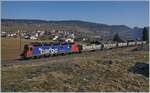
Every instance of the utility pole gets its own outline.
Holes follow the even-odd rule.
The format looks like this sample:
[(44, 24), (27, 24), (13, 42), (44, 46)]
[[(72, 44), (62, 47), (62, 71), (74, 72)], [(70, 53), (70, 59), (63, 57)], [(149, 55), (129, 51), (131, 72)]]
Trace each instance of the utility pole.
[(19, 41), (20, 51), (21, 53), (21, 30), (18, 30), (19, 34)]

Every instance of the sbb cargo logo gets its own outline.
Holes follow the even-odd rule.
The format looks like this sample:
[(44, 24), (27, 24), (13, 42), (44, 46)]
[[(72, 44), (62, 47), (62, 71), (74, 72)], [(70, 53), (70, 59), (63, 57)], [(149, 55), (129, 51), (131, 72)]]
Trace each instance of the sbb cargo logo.
[(58, 49), (51, 49), (53, 48), (45, 49), (39, 48), (40, 54), (54, 54), (58, 53)]

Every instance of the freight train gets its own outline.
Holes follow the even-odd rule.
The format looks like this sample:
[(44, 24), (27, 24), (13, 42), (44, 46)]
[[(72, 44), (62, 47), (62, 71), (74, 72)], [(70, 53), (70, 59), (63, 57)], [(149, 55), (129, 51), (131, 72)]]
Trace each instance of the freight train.
[(126, 47), (130, 46), (139, 45), (146, 44), (146, 41), (136, 41), (138, 42), (134, 42), (120, 43), (106, 44), (98, 43), (84, 44), (80, 45), (75, 42), (71, 43), (63, 42), (65, 43), (52, 43), (34, 44), (24, 45), (24, 49), (22, 54), (20, 55), (22, 59), (29, 58), (37, 58), (37, 57), (39, 58), (45, 56), (51, 56), (62, 55), (74, 53), (79, 53), (87, 51), (91, 51), (100, 50), (109, 49), (122, 47)]

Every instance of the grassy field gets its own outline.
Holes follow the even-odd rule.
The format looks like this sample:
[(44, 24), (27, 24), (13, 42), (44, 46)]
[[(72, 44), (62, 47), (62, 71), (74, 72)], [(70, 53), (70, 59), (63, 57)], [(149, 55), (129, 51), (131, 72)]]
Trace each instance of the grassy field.
[(43, 92), (52, 91), (88, 91), (101, 92), (99, 91), (116, 92), (127, 92), (125, 91), (132, 92), (148, 92), (149, 90), (149, 79), (143, 75), (141, 74), (136, 74), (129, 71), (129, 69), (135, 65), (138, 62), (149, 64), (149, 59), (148, 51), (131, 51), (136, 47), (130, 47), (128, 48), (119, 49), (104, 51), (106, 52), (100, 51), (94, 52), (92, 56), (87, 55), (81, 56), (77, 56), (75, 57), (71, 55), (67, 55), (70, 60), (66, 61), (65, 62), (62, 58), (61, 62), (52, 61), (50, 60), (48, 61), (35, 64), (15, 65), (14, 66), (2, 67), (2, 81), (1, 85), (2, 87), (2, 91), (19, 91), (39, 91)]
[(21, 42), (21, 49), (20, 46), (20, 39), (16, 38), (2, 38), (1, 41), (1, 53), (2, 57), (1, 55), (3, 61), (4, 60), (8, 60), (17, 59), (21, 56), (18, 56), (22, 53), (24, 45), (27, 44), (29, 44), (31, 42), (50, 42), (47, 40), (48, 41), (34, 40), (28, 40), (22, 39)]

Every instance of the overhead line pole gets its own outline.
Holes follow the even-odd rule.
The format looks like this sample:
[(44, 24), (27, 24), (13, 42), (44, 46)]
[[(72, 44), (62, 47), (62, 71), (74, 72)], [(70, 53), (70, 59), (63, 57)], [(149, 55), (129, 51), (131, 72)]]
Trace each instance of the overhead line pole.
[(19, 32), (19, 39), (20, 49), (20, 53), (21, 51), (21, 29)]

